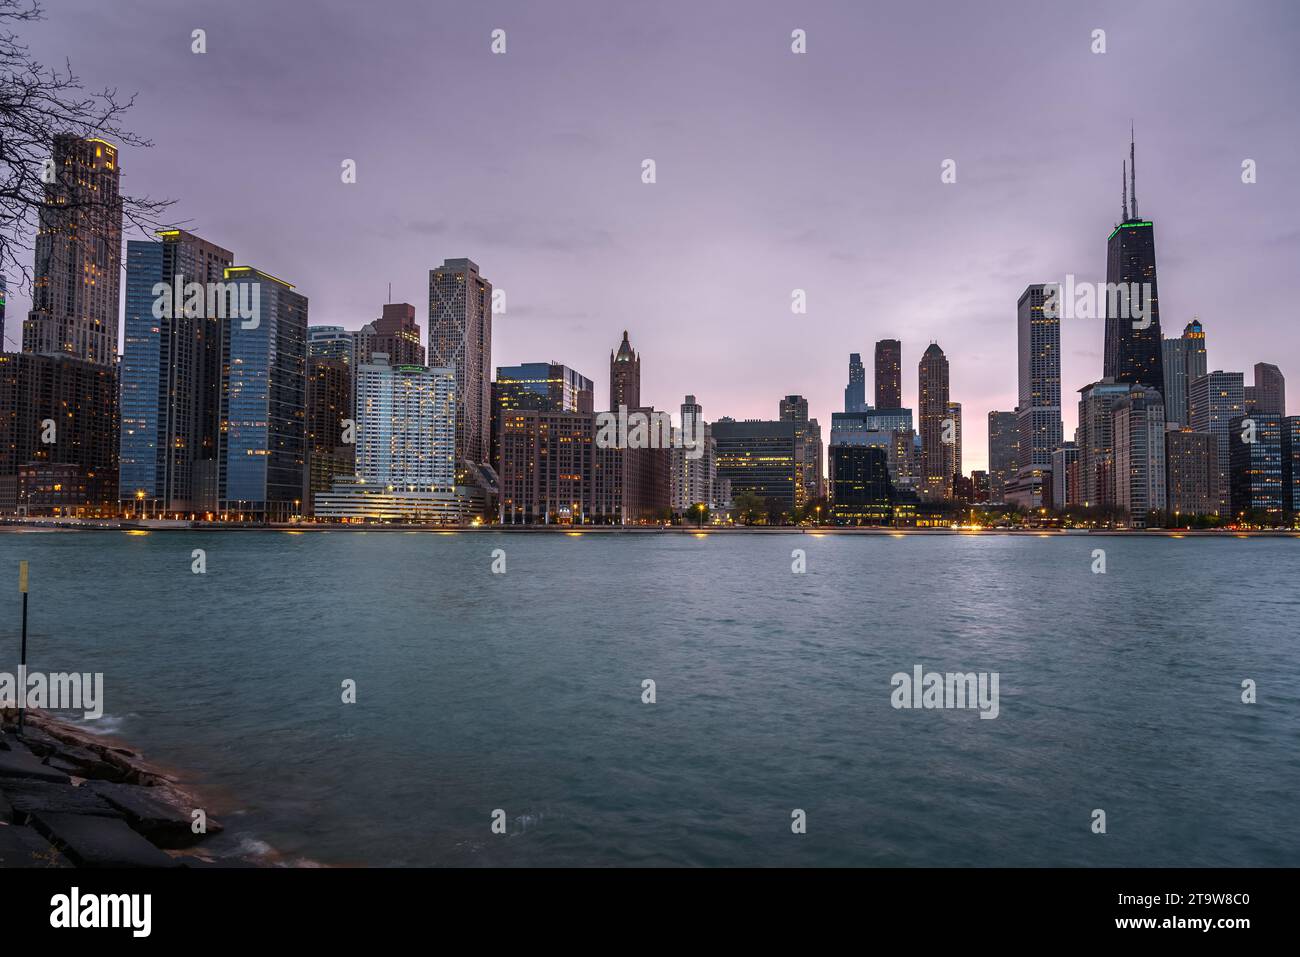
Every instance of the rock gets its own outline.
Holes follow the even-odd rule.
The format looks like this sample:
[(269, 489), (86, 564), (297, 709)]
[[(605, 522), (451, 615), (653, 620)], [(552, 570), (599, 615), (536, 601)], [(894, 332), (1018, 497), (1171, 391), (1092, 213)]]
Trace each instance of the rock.
[(0, 752), (0, 779), (31, 778), (65, 784), (70, 783), (68, 774), (43, 764), (17, 741), (10, 741), (10, 750)]
[[(190, 847), (202, 840), (206, 834), (195, 834), (192, 829), (192, 808), (186, 807), (182, 797), (167, 789), (101, 781), (90, 781), (85, 785), (123, 814), (131, 827), (159, 847), (174, 849)], [(207, 834), (218, 833), (223, 828), (209, 817), (206, 822)]]
[(0, 868), (67, 868), (73, 865), (61, 854), (40, 834), (30, 827), (12, 825), (0, 827)]
[(0, 793), (4, 794), (12, 808), (14, 819), (23, 824), (28, 823), (33, 815), (45, 812), (84, 814), (112, 817), (122, 816), (112, 805), (101, 796), (88, 788), (29, 779), (0, 782)]
[(42, 834), (75, 865), (82, 867), (144, 867), (159, 868), (179, 866), (179, 862), (154, 846), (133, 830), (122, 819), (90, 815), (51, 813), (42, 812), (33, 817), (34, 826)]

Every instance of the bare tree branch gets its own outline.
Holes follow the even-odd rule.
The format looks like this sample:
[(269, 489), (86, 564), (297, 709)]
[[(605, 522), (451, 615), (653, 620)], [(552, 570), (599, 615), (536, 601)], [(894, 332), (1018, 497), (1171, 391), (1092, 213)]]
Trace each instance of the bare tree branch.
[(61, 68), (48, 68), (34, 59), (15, 26), (44, 19), (39, 0), (0, 0), (0, 271), (18, 279), (23, 289), (31, 288), (33, 240), (42, 211), (55, 208), (49, 198), (60, 193), (59, 211), (110, 204), (119, 205), (128, 228), (150, 231), (160, 226), (160, 216), (174, 201), (143, 196), (71, 199), (67, 171), (51, 166), (58, 136), (107, 139), (121, 146), (148, 148), (154, 144), (123, 126), (125, 115), (135, 103), (135, 95), (125, 96), (111, 88), (88, 94), (68, 62)]

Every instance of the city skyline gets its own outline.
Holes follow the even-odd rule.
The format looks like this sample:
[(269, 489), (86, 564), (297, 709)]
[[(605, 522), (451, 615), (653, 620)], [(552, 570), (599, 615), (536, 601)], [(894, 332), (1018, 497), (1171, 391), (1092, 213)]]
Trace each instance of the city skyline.
[[(427, 273), (448, 257), (470, 256), (510, 298), (495, 322), (492, 367), (553, 358), (591, 376), (626, 327), (646, 359), (645, 400), (670, 409), (691, 393), (719, 416), (767, 418), (780, 395), (802, 393), (823, 423), (841, 406), (847, 354), (871, 355), (877, 339), (902, 340), (903, 405), (917, 408), (914, 368), (929, 341), (937, 341), (952, 363), (951, 397), (965, 406), (964, 469), (987, 467), (983, 416), (1014, 406), (1015, 300), (1029, 283), (1105, 278), (1105, 241), (1119, 217), (1113, 183), (1132, 119), (1137, 123), (1141, 208), (1160, 228), (1161, 314), (1167, 335), (1198, 317), (1212, 340), (1210, 369), (1249, 370), (1260, 361), (1293, 371), (1299, 346), (1284, 330), (1286, 280), (1300, 237), (1285, 211), (1297, 208), (1293, 132), (1279, 120), (1298, 68), (1286, 58), (1300, 21), (1284, 6), (1264, 8), (1248, 22), (1211, 8), (1194, 16), (1169, 7), (1067, 15), (1016, 5), (1024, 16), (992, 26), (976, 11), (953, 11), (938, 21), (895, 10), (885, 22), (841, 5), (792, 12), (761, 4), (743, 25), (707, 9), (677, 18), (673, 8), (555, 22), (524, 9), (440, 14), (441, 55), (418, 76), (402, 64), (417, 52), (390, 27), (335, 9), (307, 24), (272, 11), (258, 17), (261, 36), (231, 41), (243, 4), (210, 14), (206, 55), (190, 53), (188, 21), (169, 10), (122, 28), (108, 11), (70, 1), (29, 32), (34, 53), (51, 63), (67, 55), (88, 84), (145, 90), (129, 119), (156, 147), (122, 150), (123, 190), (178, 199), (174, 219), (278, 275), (289, 275), (313, 302), (311, 324), (361, 328), (385, 299), (427, 307)], [(454, 80), (479, 95), (463, 119), (465, 131), (485, 137), (485, 162), (401, 122), (408, 113), (429, 116), (428, 101)], [(1062, 322), (1062, 386), (1066, 395), (1101, 377), (1103, 334), (1100, 320)], [(286, 77), (273, 57), (284, 43), (349, 53)], [(197, 148), (214, 129), (225, 133), (249, 126), (260, 149), (245, 157)], [(924, 49), (935, 75), (926, 89), (908, 90), (890, 71)], [(435, 174), (425, 195), (412, 191), (397, 157), (425, 156)], [(551, 68), (562, 51), (609, 84), (578, 83)], [(205, 84), (211, 57), (237, 57), (241, 81)], [(861, 97), (883, 101), (869, 129), (843, 122)], [(8, 349), (29, 305), (10, 276)], [(186, 111), (157, 93), (157, 71), (166, 71)], [(702, 136), (725, 97), (727, 137)], [(506, 28), (509, 52), (493, 56), (488, 33)], [(652, 93), (625, 77), (641, 67), (657, 77)], [(808, 30), (808, 53), (791, 54), (788, 34)], [(790, 293), (807, 290), (808, 314), (790, 314)], [(924, 130), (908, 124), (905, 110), (924, 107), (930, 118)], [(1259, 163), (1259, 182), (1240, 183), (1242, 159)], [(1090, 53), (1090, 32), (1107, 29), (1107, 53)], [(956, 159), (957, 183), (940, 183), (940, 162)], [(357, 183), (340, 183), (339, 164), (356, 159)], [(1020, 66), (1005, 59), (1007, 45), (1035, 51)], [(382, 55), (393, 76), (376, 82), (368, 67)], [(641, 183), (641, 161), (656, 159), (657, 183)], [(1251, 49), (1227, 70), (1224, 44)], [(291, 97), (296, 110), (280, 125), (279, 96)], [(1061, 409), (1067, 438), (1077, 417), (1068, 400)]]

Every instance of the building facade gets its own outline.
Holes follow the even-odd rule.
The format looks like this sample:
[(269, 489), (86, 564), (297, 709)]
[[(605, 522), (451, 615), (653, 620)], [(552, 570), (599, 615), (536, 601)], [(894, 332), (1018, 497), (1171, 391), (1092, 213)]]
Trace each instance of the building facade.
[(118, 385), (116, 368), (63, 355), (0, 354), (0, 512), (34, 515), (117, 515), (118, 501)]
[[(233, 264), (233, 253), (182, 229), (158, 231), (158, 241), (129, 241), (127, 248), (124, 349), (120, 365), (121, 382), (120, 493), (123, 502), (157, 515), (210, 515), (216, 511), (224, 348), (230, 323), (241, 321), (226, 311), (229, 304), (223, 290), (225, 270)], [(193, 282), (204, 290), (201, 296), (185, 297), (184, 290)], [(181, 309), (176, 309), (176, 286), (181, 286)]]
[(923, 498), (933, 500), (950, 498), (954, 462), (952, 442), (944, 442), (949, 412), (949, 362), (936, 343), (931, 343), (924, 352), (918, 368), (918, 401), (919, 429), (921, 442), (919, 490)]
[(1163, 399), (1158, 389), (1135, 385), (1113, 408), (1115, 504), (1128, 513), (1130, 523), (1137, 528), (1146, 527), (1155, 513), (1163, 513), (1166, 508), (1166, 450)]
[(455, 369), (456, 375), (456, 448), (457, 468), (468, 482), (477, 467), (489, 461), (491, 450), (490, 420), (491, 414), (492, 284), (481, 276), (478, 265), (468, 259), (447, 259), (443, 265), (429, 271), (429, 322), (427, 360), (431, 367)]
[(850, 413), (857, 413), (865, 411), (867, 407), (865, 387), (865, 368), (858, 353), (851, 353), (849, 361), (848, 382), (844, 391), (844, 411)]
[(1219, 511), (1218, 472), (1218, 439), (1210, 433), (1196, 432), (1188, 427), (1168, 422), (1165, 436), (1166, 450), (1166, 473), (1167, 479), (1166, 510), (1175, 517), (1213, 515)]
[(901, 341), (894, 339), (883, 339), (875, 343), (875, 391), (875, 409), (898, 409), (902, 407), (901, 386)]
[(223, 516), (234, 520), (287, 521), (302, 512), (305, 483), (305, 403), (308, 299), (287, 283), (252, 267), (240, 266), (224, 270), (225, 283), (240, 301), (258, 300), (260, 307), (257, 322), (228, 321), (223, 346), (223, 380), (220, 409), (223, 427), (218, 444), (218, 509)]
[(119, 297), (123, 207), (119, 191), (120, 173), (116, 146), (101, 139), (84, 139), (69, 135), (56, 136), (52, 157), (57, 179), (45, 186), (35, 242), (35, 260), (32, 287), (32, 307), (23, 328), (23, 352), (45, 354), (65, 354), (100, 365), (112, 366), (116, 363), (120, 309)]
[(1222, 516), (1231, 515), (1231, 501), (1230, 456), (1229, 434), (1232, 420), (1244, 414), (1244, 377), (1242, 373), (1217, 370), (1191, 381), (1189, 385), (1189, 424), (1194, 431), (1213, 434), (1217, 444), (1215, 484), (1219, 498), (1218, 513)]

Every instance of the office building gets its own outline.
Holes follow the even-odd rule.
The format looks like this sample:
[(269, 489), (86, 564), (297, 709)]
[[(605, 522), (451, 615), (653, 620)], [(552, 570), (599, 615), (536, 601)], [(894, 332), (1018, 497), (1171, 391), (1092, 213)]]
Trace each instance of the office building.
[(242, 322), (225, 294), (224, 275), (233, 262), (232, 252), (182, 229), (167, 229), (157, 232), (158, 241), (128, 241), (127, 249), (124, 347), (121, 362), (119, 495), (134, 510), (158, 516), (210, 516), (217, 511), (223, 353), (231, 324)]
[(798, 461), (798, 423), (785, 421), (737, 420), (724, 418), (713, 423), (712, 431), (716, 446), (718, 478), (729, 481), (733, 498), (744, 493), (753, 493), (765, 501), (771, 501), (788, 513), (794, 513), (799, 484)]
[(1110, 289), (1123, 288), (1128, 295), (1107, 296), (1105, 325), (1104, 376), (1120, 384), (1141, 384), (1159, 390), (1164, 388), (1164, 381), (1153, 222), (1139, 217), (1135, 185), (1135, 147), (1131, 140), (1129, 165), (1127, 170), (1128, 192), (1123, 203), (1123, 218), (1108, 237), (1106, 281)]
[(429, 272), (429, 320), (427, 362), (433, 368), (454, 368), (456, 376), (456, 466), (466, 484), (481, 484), (480, 467), (488, 462), (491, 451), (490, 421), (491, 415), (492, 284), (481, 276), (478, 266), (471, 259), (447, 259), (443, 265)]
[(1157, 513), (1164, 513), (1166, 505), (1166, 448), (1163, 397), (1157, 389), (1140, 386), (1135, 386), (1113, 405), (1113, 420), (1115, 505), (1127, 512), (1130, 525), (1140, 528), (1146, 527)]
[(1175, 517), (1213, 515), (1219, 510), (1218, 474), (1218, 438), (1210, 433), (1193, 431), (1190, 427), (1175, 424), (1167, 424), (1165, 437), (1167, 482), (1166, 511)]
[(118, 463), (117, 424), (117, 372), (114, 367), (62, 355), (0, 354), (0, 512), (30, 515), (117, 515)]
[(1019, 470), (1019, 417), (1017, 411), (989, 411), (988, 416), (988, 441), (990, 502), (1003, 503), (1006, 485), (1015, 479)]
[(898, 409), (902, 407), (901, 390), (901, 341), (894, 339), (882, 339), (875, 344), (875, 409)]
[(1215, 483), (1219, 499), (1218, 513), (1225, 517), (1231, 515), (1231, 490), (1229, 433), (1231, 421), (1244, 413), (1244, 377), (1242, 373), (1216, 370), (1191, 381), (1189, 385), (1189, 424), (1194, 431), (1215, 435), (1217, 446)]
[(830, 517), (836, 525), (885, 525), (890, 523), (892, 516), (893, 489), (890, 481), (885, 450), (879, 447), (856, 445), (831, 445), (829, 452), (831, 496)]
[(227, 321), (223, 347), (224, 376), (220, 407), (224, 429), (219, 436), (218, 511), (233, 520), (286, 521), (301, 513), (305, 482), (305, 422), (306, 360), (308, 300), (289, 284), (255, 268), (240, 265), (223, 271), (226, 285), (238, 302), (259, 301), (258, 321)]
[(948, 443), (944, 441), (946, 430), (950, 429), (949, 388), (949, 363), (937, 343), (931, 343), (924, 352), (918, 368), (918, 384), (920, 436), (921, 441), (919, 493), (927, 500), (945, 499), (950, 497), (954, 462), (950, 430)]
[(850, 353), (848, 383), (844, 391), (844, 411), (850, 413), (857, 413), (865, 411), (867, 407), (865, 388), (865, 369), (859, 353)]
[(1116, 505), (1116, 489), (1114, 459), (1113, 410), (1117, 403), (1127, 397), (1131, 385), (1103, 379), (1079, 389), (1080, 397), (1076, 437), (1079, 476), (1078, 503), (1086, 507), (1109, 507)]
[(1284, 417), (1276, 413), (1257, 411), (1230, 420), (1228, 434), (1230, 469), (1230, 498), (1233, 518), (1238, 521), (1276, 525), (1282, 524), (1285, 504), (1283, 446)]
[(1254, 365), (1254, 374), (1253, 405), (1248, 401), (1246, 411), (1269, 413), (1285, 416), (1285, 378), (1276, 365), (1261, 362)]

